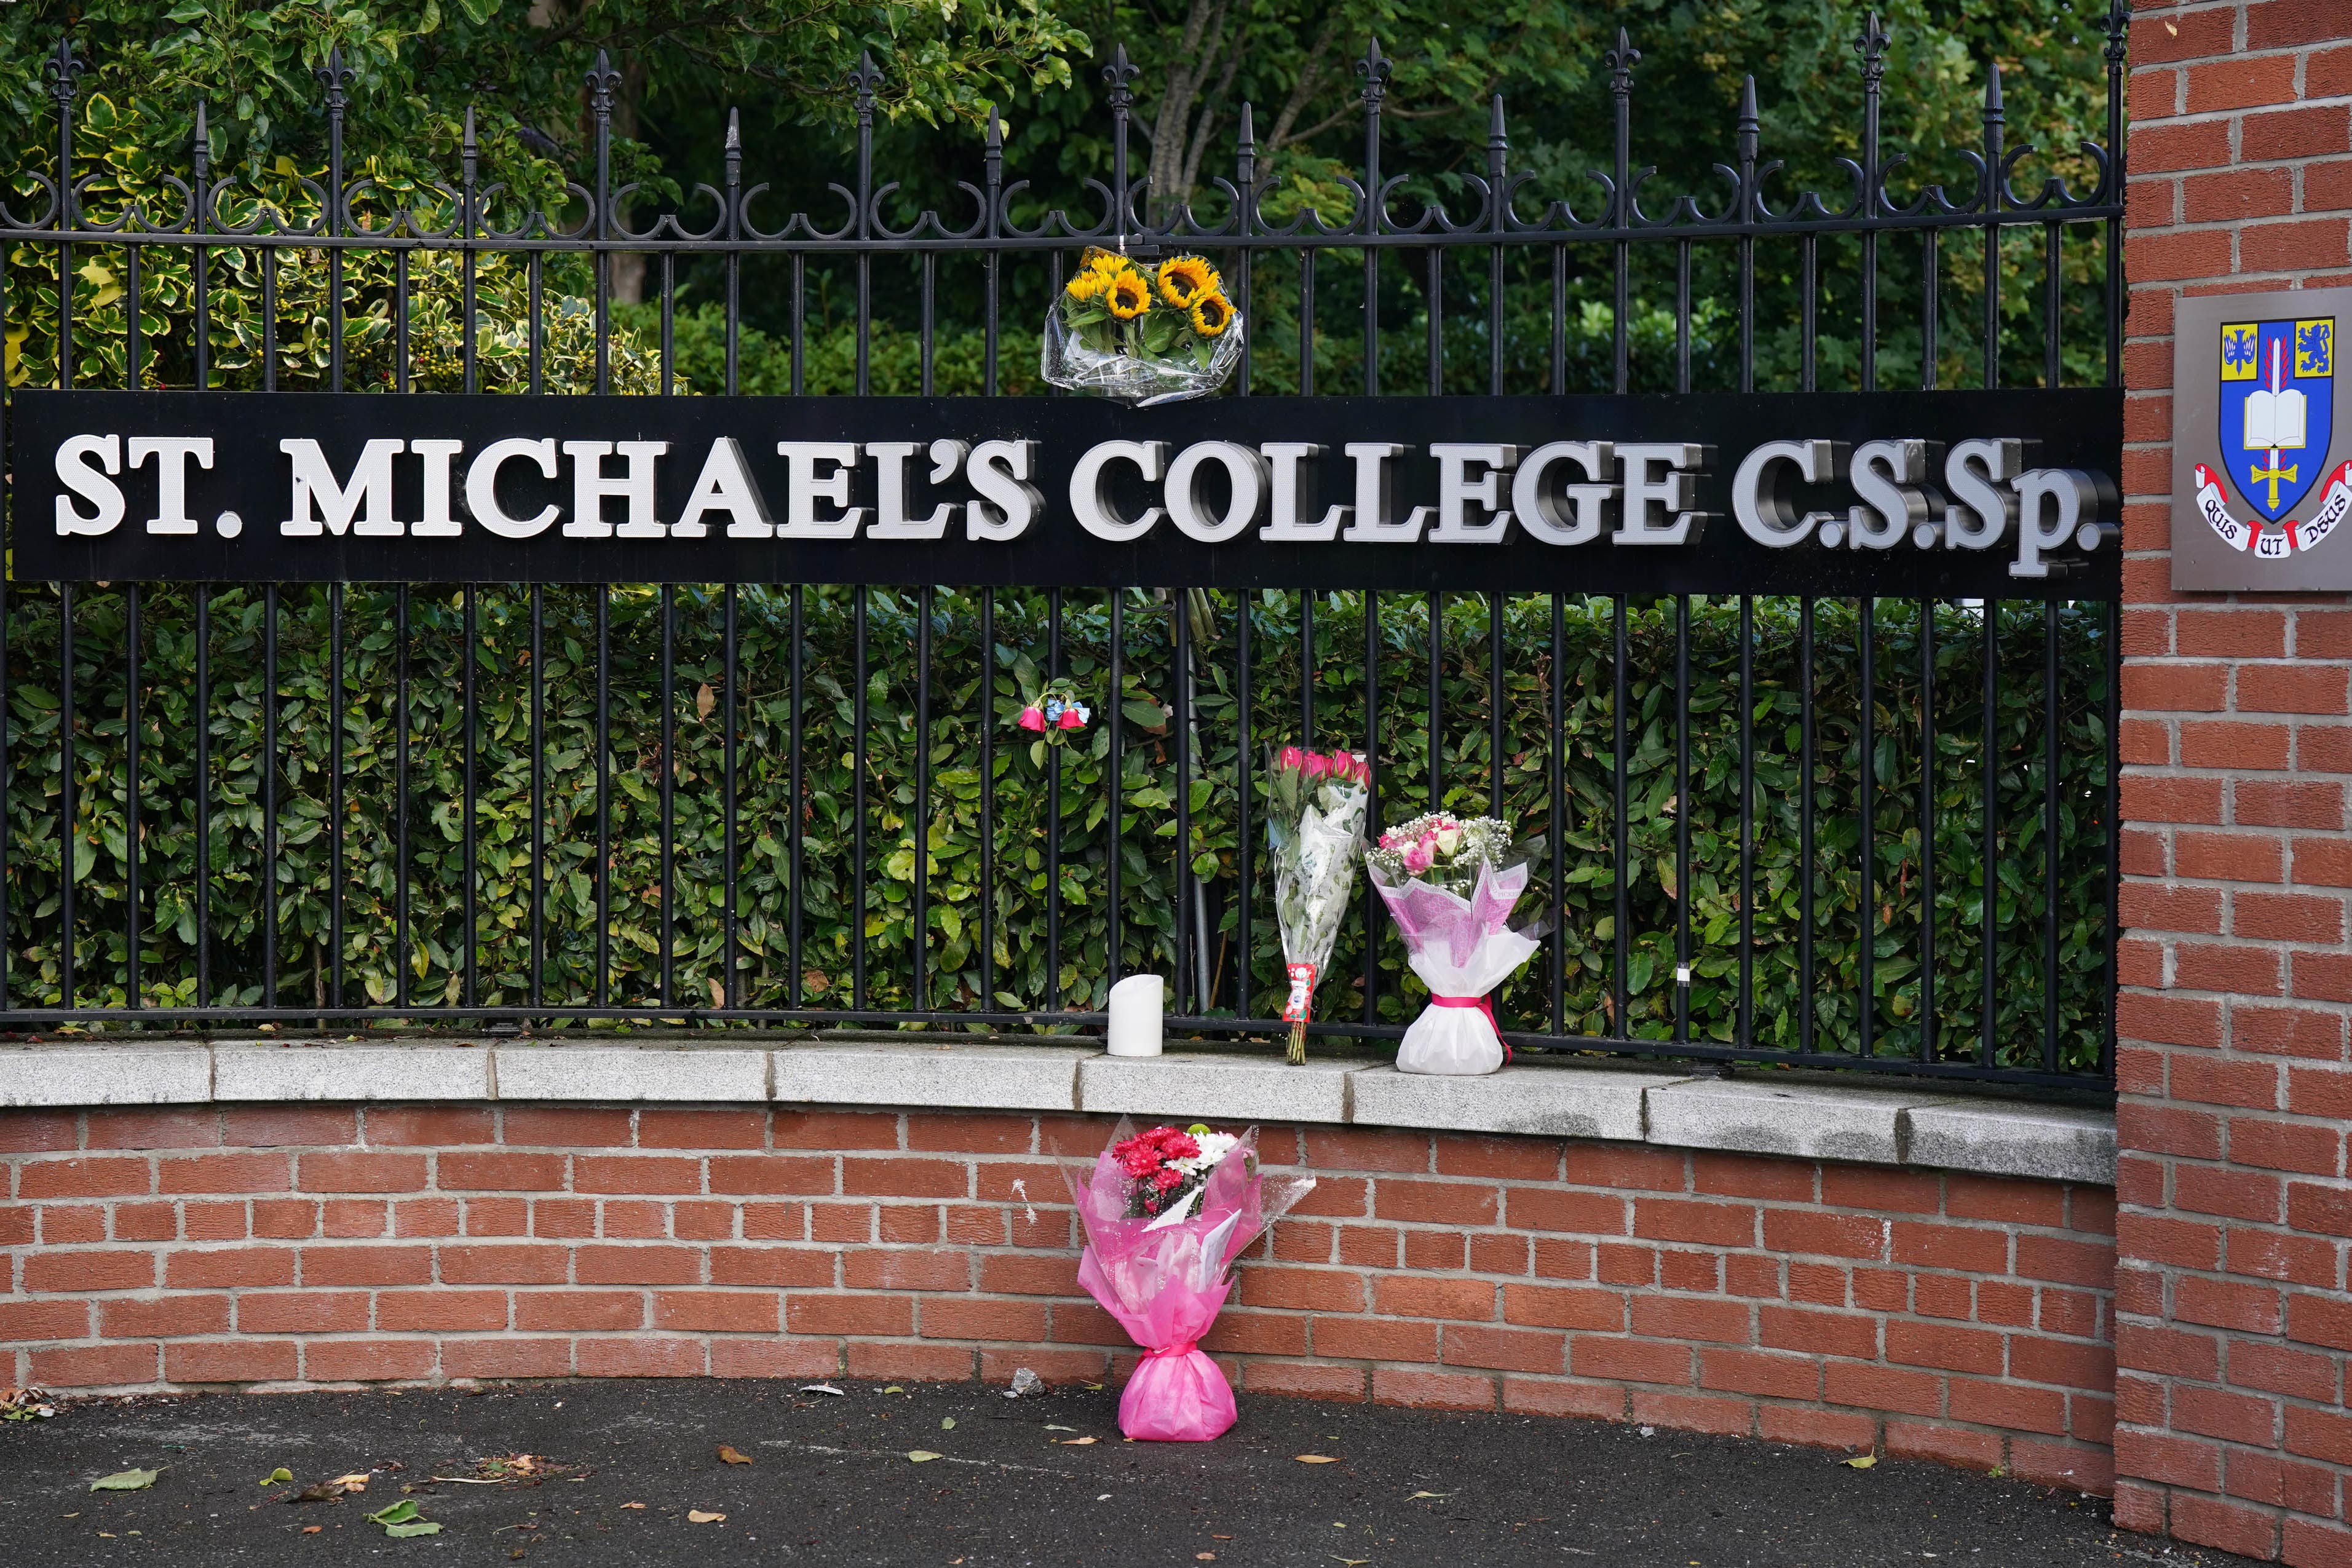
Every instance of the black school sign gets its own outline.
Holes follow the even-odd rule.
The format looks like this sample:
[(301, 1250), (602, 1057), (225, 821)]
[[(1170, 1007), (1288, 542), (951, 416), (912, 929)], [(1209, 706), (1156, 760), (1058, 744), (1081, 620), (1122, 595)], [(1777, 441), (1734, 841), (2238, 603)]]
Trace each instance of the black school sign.
[(12, 574), (17, 581), (820, 582), (1561, 591), (2105, 596), (2117, 578), (2115, 477), (2121, 444), (2119, 394), (2084, 391), (1490, 398), (1220, 398), (1143, 410), (1069, 398), (649, 398), (19, 391), (9, 416)]

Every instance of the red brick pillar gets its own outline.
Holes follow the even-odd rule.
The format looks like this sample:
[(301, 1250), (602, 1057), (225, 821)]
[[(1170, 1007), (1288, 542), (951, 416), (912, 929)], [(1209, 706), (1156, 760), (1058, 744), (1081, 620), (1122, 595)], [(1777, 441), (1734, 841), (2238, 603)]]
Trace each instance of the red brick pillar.
[(2346, 925), (2352, 854), (2346, 785), (2352, 772), (2352, 595), (2177, 595), (2170, 587), (2174, 304), (2182, 295), (2352, 284), (2352, 0), (2147, 5), (2131, 27), (2126, 454), (2122, 917), (2116, 1519), (2124, 1525), (2311, 1568), (2352, 1564), (2352, 1413), (2346, 1408), (2352, 1324), (2346, 1261), (2352, 1222), (2345, 1132), (2352, 1111), (2352, 946)]

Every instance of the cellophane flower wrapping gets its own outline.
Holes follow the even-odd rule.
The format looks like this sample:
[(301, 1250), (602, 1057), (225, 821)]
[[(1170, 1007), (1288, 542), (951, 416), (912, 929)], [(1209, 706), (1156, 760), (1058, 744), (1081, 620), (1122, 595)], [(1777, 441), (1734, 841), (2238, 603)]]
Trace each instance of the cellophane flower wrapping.
[[(1231, 1291), (1233, 1262), (1276, 1220), (1315, 1187), (1314, 1176), (1268, 1178), (1258, 1173), (1255, 1127), (1235, 1137), (1199, 1131), (1180, 1136), (1221, 1151), (1212, 1165), (1198, 1157), (1187, 1163), (1200, 1167), (1173, 1188), (1144, 1192), (1118, 1151), (1137, 1141), (1130, 1120), (1120, 1120), (1110, 1144), (1091, 1162), (1065, 1162), (1062, 1168), (1087, 1237), (1078, 1281), (1146, 1352), (1121, 1394), (1118, 1414), (1122, 1434), (1138, 1440), (1208, 1441), (1228, 1430), (1237, 1415), (1230, 1384), (1213, 1359), (1197, 1348)], [(1150, 1189), (1156, 1177), (1146, 1175), (1139, 1184)]]
[(1370, 764), (1366, 757), (1343, 751), (1325, 753), (1286, 744), (1268, 749), (1267, 834), (1276, 879), (1276, 916), (1291, 991), (1282, 1016), (1293, 1025), (1288, 1058), (1294, 1064), (1304, 1061), (1305, 1027), (1311, 1016), (1312, 995), (1351, 902), (1371, 790)]
[[(1489, 818), (1423, 833), (1426, 817), (1383, 835), (1384, 844), (1366, 857), (1368, 874), (1390, 911), (1407, 950), (1410, 965), (1435, 998), (1485, 998), (1538, 952), (1546, 925), (1540, 915), (1514, 926), (1513, 912), (1534, 877), (1534, 847), (1508, 847), (1508, 826)], [(1400, 1072), (1470, 1077), (1495, 1072), (1507, 1059), (1504, 1047), (1487, 1007), (1433, 1003), (1406, 1029), (1395, 1064)], [(1450, 848), (1432, 853), (1438, 834), (1454, 836)]]
[(1245, 325), (1223, 293), (1214, 267), (1198, 256), (1178, 256), (1160, 264), (1090, 247), (1082, 254), (1076, 273), (1048, 310), (1041, 352), (1041, 374), (1048, 384), (1140, 406), (1190, 399), (1214, 393), (1231, 378), (1241, 359)]

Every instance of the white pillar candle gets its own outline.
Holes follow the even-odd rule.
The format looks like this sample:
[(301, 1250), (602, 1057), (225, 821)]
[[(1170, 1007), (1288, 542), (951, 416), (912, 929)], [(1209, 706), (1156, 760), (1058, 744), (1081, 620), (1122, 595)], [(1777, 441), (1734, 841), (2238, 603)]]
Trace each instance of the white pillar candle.
[(1108, 998), (1107, 1037), (1108, 1054), (1118, 1057), (1149, 1057), (1161, 1055), (1164, 980), (1157, 974), (1137, 974), (1119, 981), (1111, 987)]

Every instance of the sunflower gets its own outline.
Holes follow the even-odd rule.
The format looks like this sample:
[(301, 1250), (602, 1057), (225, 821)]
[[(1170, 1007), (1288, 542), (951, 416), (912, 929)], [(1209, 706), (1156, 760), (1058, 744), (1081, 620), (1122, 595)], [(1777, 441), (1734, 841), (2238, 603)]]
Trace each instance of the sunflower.
[(1077, 272), (1068, 283), (1065, 291), (1071, 300), (1082, 302), (1095, 299), (1103, 291), (1107, 279), (1090, 268)]
[(1211, 290), (1200, 294), (1190, 306), (1189, 316), (1193, 331), (1202, 338), (1212, 338), (1221, 335), (1230, 324), (1234, 313), (1232, 305), (1221, 293)]
[(1150, 304), (1150, 286), (1141, 273), (1131, 268), (1113, 276), (1105, 297), (1107, 306), (1113, 316), (1121, 320), (1131, 320), (1142, 314)]
[(1193, 256), (1181, 256), (1163, 262), (1158, 270), (1157, 277), (1161, 295), (1171, 303), (1180, 307), (1190, 307), (1201, 295), (1216, 293), (1220, 289), (1221, 280), (1215, 269), (1203, 258)]

